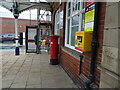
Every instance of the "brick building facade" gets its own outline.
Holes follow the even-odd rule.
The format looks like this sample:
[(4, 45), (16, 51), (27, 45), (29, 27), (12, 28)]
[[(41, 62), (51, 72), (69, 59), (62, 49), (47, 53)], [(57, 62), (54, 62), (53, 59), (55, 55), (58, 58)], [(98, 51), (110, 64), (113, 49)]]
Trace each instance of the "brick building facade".
[[(15, 26), (14, 19), (12, 18), (0, 18), (0, 23), (1, 27), (0, 30), (1, 28), (0, 32), (1, 30), (0, 35), (10, 33), (15, 33)], [(35, 20), (19, 19), (18, 22), (18, 26), (19, 34), (21, 32), (25, 32), (26, 30), (26, 25), (30, 25), (31, 22), (31, 25), (36, 25), (37, 21)]]
[[(101, 2), (99, 4), (99, 13), (98, 11), (99, 16), (97, 20), (98, 21), (97, 26), (98, 24), (98, 34), (97, 39), (98, 37), (99, 46), (96, 53), (95, 67), (92, 69), (95, 69), (95, 78), (93, 83), (92, 84), (93, 87), (108, 88), (118, 88), (119, 86), (119, 80), (118, 82), (120, 72), (119, 71), (118, 67), (120, 59), (119, 58), (119, 51), (118, 51), (120, 47), (119, 42), (119, 37), (120, 27), (120, 20), (118, 16), (120, 15), (120, 6), (120, 2), (113, 3)], [(91, 64), (92, 52), (87, 52), (81, 53), (71, 48), (66, 46), (66, 30), (67, 24), (66, 26), (67, 10), (67, 2), (61, 2), (63, 3), (57, 2), (54, 2), (50, 3), (53, 10), (52, 13), (52, 34), (56, 34), (60, 35), (59, 56), (59, 58), (60, 64), (67, 73), (78, 87), (85, 87), (87, 82), (90, 78), (90, 70)], [(2, 21), (2, 34), (6, 33), (14, 33), (14, 20), (12, 19), (7, 19), (3, 18)], [(19, 32), (23, 32), (25, 30), (25, 26), (28, 25), (29, 25), (30, 21), (28, 20), (26, 20), (24, 24), (21, 19), (20, 21), (19, 19)], [(62, 12), (63, 17), (63, 21), (59, 22), (60, 21), (59, 19), (57, 23), (57, 14), (61, 13)], [(63, 24), (62, 28), (58, 25), (61, 23)], [(32, 21), (32, 25), (33, 23), (35, 26), (36, 21)], [(110, 11), (113, 10), (114, 12), (114, 14)], [(56, 30), (59, 30), (59, 33), (56, 32)], [(116, 16), (114, 15), (115, 13), (116, 15)], [(13, 27), (12, 28), (12, 29), (9, 28)]]
[[(91, 58), (92, 52), (88, 52), (82, 53), (82, 54), (70, 48), (65, 46), (65, 39), (66, 35), (65, 37), (66, 23), (66, 8), (67, 2), (62, 2), (62, 4), (61, 4), (58, 2), (54, 3), (51, 3), (52, 9), (53, 7), (53, 13), (52, 11), (53, 15), (52, 17), (53, 23), (54, 23), (52, 27), (53, 33), (54, 35), (55, 33), (55, 21), (56, 21), (55, 19), (57, 11), (62, 11), (64, 12), (63, 17), (63, 28), (60, 29), (60, 58), (59, 56), (60, 60), (60, 63), (61, 65), (68, 74), (76, 84), (77, 86), (78, 84), (78, 87), (84, 86), (86, 82), (89, 78), (90, 68)], [(100, 82), (101, 69), (99, 67), (101, 64), (102, 59), (103, 55), (103, 41), (105, 36), (104, 35), (105, 19), (106, 11), (106, 2), (101, 2), (99, 7), (99, 11), (98, 28), (98, 35), (99, 47), (97, 51), (96, 62), (95, 74), (95, 78), (93, 86), (98, 87), (99, 87), (101, 80)], [(82, 55), (82, 59), (81, 57)]]
[[(119, 59), (119, 39), (118, 41), (119, 33), (118, 35), (119, 31), (118, 29), (119, 25), (119, 10), (120, 2), (100, 2), (99, 4), (98, 19), (97, 17), (98, 34), (97, 39), (98, 37), (99, 46), (96, 53), (95, 67), (92, 69), (96, 69), (95, 70), (94, 74), (95, 76), (94, 82), (90, 85), (94, 87), (107, 88), (119, 88), (119, 82), (120, 84), (119, 77), (119, 71), (118, 67)], [(74, 8), (73, 6), (71, 9), (68, 2), (62, 2), (60, 5), (60, 2), (52, 2), (51, 5), (53, 9), (53, 13), (52, 20), (53, 22), (52, 31), (53, 29), (52, 34), (57, 34), (55, 33), (56, 29), (56, 15), (60, 13), (57, 13), (63, 11), (63, 19), (62, 24), (63, 22), (63, 28), (59, 28), (60, 32), (61, 33), (57, 35), (60, 35), (60, 53), (59, 57), (60, 61), (60, 64), (72, 79), (76, 84), (79, 87), (86, 87), (86, 83), (90, 83), (86, 81), (89, 81), (90, 77), (90, 71), (92, 54), (94, 53), (90, 52), (87, 52), (81, 53), (75, 50), (70, 47), (67, 47), (66, 44), (67, 41), (65, 40), (66, 36), (67, 38), (66, 33), (69, 33), (65, 31), (67, 30), (66, 27), (68, 27), (66, 23), (68, 23), (67, 18), (68, 20), (73, 16), (67, 17), (69, 14), (69, 10)], [(113, 13), (111, 10), (115, 11), (113, 15), (112, 13)], [(78, 19), (76, 19), (76, 22), (80, 20)], [(114, 84), (111, 83), (115, 82), (114, 83)], [(116, 14), (116, 16), (114, 15), (115, 14)], [(67, 6), (68, 4), (68, 8)], [(68, 13), (67, 11), (68, 9)], [(111, 31), (111, 35), (110, 33)]]
[(101, 66), (100, 64), (99, 68), (101, 72), (100, 79), (100, 88), (120, 88), (120, 71), (119, 67), (120, 61), (120, 51), (119, 53), (120, 47), (120, 27), (119, 29), (120, 25), (120, 2), (108, 2), (107, 1), (106, 6), (105, 22), (104, 29), (103, 42), (102, 59)]

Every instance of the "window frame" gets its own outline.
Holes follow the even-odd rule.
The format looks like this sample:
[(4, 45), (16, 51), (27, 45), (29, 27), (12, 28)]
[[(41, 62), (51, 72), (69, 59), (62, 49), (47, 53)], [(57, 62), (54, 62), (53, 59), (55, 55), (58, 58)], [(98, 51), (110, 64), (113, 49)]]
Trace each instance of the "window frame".
[[(74, 50), (76, 50), (74, 45), (73, 47), (71, 44), (71, 35), (72, 27), (79, 26), (78, 27), (78, 31), (82, 31), (81, 28), (81, 26), (83, 22), (82, 21), (83, 19), (80, 19), (81, 18), (82, 18), (83, 13), (85, 13), (85, 6), (83, 9), (83, 0), (81, 0), (80, 5), (80, 10), (78, 10), (79, 8), (78, 7), (79, 0), (75, 0), (78, 1), (77, 3), (77, 10), (76, 11), (73, 11), (73, 4), (72, 4), (74, 0), (69, 0), (66, 5), (66, 21), (65, 34), (65, 46)], [(76, 15), (79, 15), (79, 19), (79, 24), (78, 25), (74, 25), (72, 26), (72, 17)], [(69, 44), (67, 43), (68, 37), (68, 29), (69, 27)], [(68, 18), (68, 9), (72, 9), (70, 11), (70, 15)], [(70, 26), (68, 27), (68, 20), (70, 20)], [(69, 3), (70, 1), (71, 5), (70, 8), (68, 8)], [(78, 50), (77, 49), (77, 51), (78, 51)], [(80, 51), (79, 50), (79, 52), (80, 52)], [(81, 53), (82, 53), (82, 52), (81, 51)]]
[[(58, 9), (55, 14), (55, 20), (54, 33), (56, 35), (60, 35), (60, 9)], [(56, 26), (59, 25), (59, 28)], [(57, 17), (57, 15), (58, 15), (58, 16)], [(57, 20), (58, 20), (58, 21), (57, 22)], [(59, 32), (59, 33), (58, 34), (58, 32)]]

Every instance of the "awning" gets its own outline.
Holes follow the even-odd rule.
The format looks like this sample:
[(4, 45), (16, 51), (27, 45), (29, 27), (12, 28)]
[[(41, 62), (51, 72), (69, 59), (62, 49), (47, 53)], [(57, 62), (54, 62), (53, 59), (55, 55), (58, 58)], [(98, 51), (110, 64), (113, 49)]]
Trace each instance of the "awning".
[[(52, 9), (49, 2), (18, 2), (17, 1), (18, 9), (19, 14), (24, 11), (33, 9), (37, 9), (40, 8), (40, 10), (52, 11)], [(10, 11), (12, 12), (11, 9), (13, 8), (14, 2), (10, 2), (2, 1), (1, 0), (0, 5), (4, 7)]]

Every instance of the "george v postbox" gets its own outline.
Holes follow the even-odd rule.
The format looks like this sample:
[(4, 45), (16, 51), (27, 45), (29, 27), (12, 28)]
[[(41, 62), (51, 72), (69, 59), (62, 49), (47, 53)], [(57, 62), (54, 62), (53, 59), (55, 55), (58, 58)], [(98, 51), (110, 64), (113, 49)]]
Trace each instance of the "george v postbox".
[(55, 65), (59, 64), (58, 63), (58, 57), (59, 49), (58, 40), (59, 36), (57, 35), (50, 35), (50, 64)]

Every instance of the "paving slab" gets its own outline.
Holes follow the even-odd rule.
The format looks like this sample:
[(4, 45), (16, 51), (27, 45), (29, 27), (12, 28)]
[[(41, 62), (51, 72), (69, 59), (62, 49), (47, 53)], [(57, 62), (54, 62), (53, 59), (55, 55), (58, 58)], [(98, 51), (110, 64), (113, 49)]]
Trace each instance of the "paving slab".
[(2, 87), (7, 88), (9, 88), (11, 85), (13, 81), (14, 80), (2, 80)]
[[(39, 84), (38, 85), (36, 84), (36, 85), (27, 85), (26, 88), (28, 88), (28, 90), (31, 90), (31, 89), (29, 89), (29, 88), (43, 88), (41, 87), (41, 84)], [(27, 89), (26, 89), (27, 90)], [(34, 90), (34, 89), (33, 90)]]
[[(27, 88), (72, 88), (76, 88), (75, 84), (72, 81), (62, 68), (61, 66), (57, 65), (50, 65), (49, 58), (49, 54), (46, 52), (42, 52), (42, 54), (28, 53), (22, 53), (21, 55), (17, 56), (11, 53), (12, 54), (2, 55), (2, 56), (4, 64), (2, 68), (3, 75), (2, 82), (3, 82), (2, 87), (5, 88), (26, 88), (26, 89), (27, 90)], [(8, 57), (9, 55), (9, 59)]]

